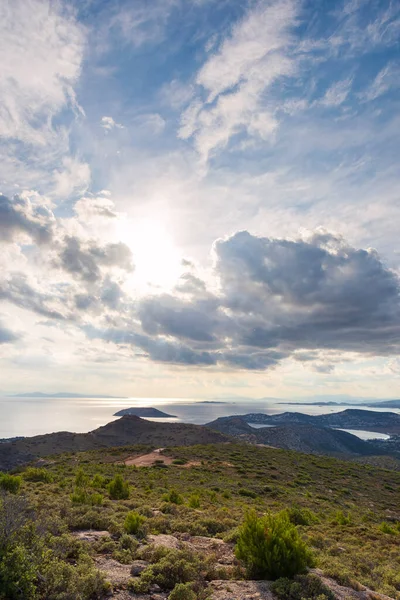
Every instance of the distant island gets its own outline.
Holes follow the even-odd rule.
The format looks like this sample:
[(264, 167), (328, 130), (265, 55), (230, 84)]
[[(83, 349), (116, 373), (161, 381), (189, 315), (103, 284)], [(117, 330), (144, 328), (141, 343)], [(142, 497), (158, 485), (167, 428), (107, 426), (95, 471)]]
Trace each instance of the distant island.
[(196, 404), (227, 404), (227, 402), (225, 401), (219, 401), (205, 400), (203, 401), (197, 401)]
[(177, 418), (176, 415), (172, 415), (151, 407), (133, 407), (129, 408), (123, 409), (113, 414), (113, 416), (122, 416), (131, 415), (140, 417), (145, 418)]
[(93, 395), (74, 393), (51, 393), (53, 394), (38, 392), (30, 392), (26, 393), (9, 395), (6, 397), (19, 398), (47, 398), (70, 399), (86, 398), (91, 399), (99, 398), (106, 399), (120, 399), (125, 397), (121, 396), (97, 395)]
[(352, 406), (357, 405), (361, 407), (388, 408), (400, 409), (400, 399), (394, 399), (392, 400), (368, 401), (344, 401), (340, 402), (332, 401), (325, 401), (303, 402), (289, 401), (281, 402), (278, 404), (287, 405), (310, 406)]

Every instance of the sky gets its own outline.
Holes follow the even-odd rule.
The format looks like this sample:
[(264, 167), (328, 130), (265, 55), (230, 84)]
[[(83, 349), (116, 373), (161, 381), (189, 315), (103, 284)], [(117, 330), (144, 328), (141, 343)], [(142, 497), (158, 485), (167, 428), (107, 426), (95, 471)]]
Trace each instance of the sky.
[(400, 3), (389, 0), (244, 0), (2, 0), (0, 10), (0, 394), (34, 391), (177, 398), (259, 397), (300, 398), (346, 394), (357, 397), (400, 397), (400, 199), (399, 144), (400, 124)]

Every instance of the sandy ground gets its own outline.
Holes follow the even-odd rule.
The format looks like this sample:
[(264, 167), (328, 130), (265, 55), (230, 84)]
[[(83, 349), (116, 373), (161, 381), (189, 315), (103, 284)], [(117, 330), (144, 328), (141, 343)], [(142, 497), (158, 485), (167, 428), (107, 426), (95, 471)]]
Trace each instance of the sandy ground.
[(134, 466), (145, 467), (151, 466), (157, 461), (162, 461), (164, 464), (169, 465), (173, 463), (173, 458), (161, 454), (164, 449), (160, 448), (150, 453), (139, 456), (129, 457), (123, 462), (128, 466)]
[[(172, 465), (174, 458), (169, 456), (163, 455), (162, 452), (165, 448), (160, 448), (150, 453), (138, 456), (128, 457), (124, 462), (125, 465), (129, 466), (148, 467), (153, 465), (157, 461), (162, 461), (166, 465)], [(184, 468), (188, 468), (202, 464), (197, 461), (190, 461), (183, 465), (175, 465)]]

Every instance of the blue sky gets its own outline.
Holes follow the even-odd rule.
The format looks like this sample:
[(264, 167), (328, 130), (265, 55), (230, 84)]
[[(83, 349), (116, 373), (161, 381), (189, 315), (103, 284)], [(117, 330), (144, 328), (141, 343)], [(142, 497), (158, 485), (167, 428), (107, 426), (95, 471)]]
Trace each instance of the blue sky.
[(84, 1), (11, 0), (1, 5), (0, 144), (4, 159), (0, 165), (0, 391), (49, 390), (120, 393), (124, 395), (213, 397), (232, 393), (252, 397), (302, 397), (313, 394), (392, 397), (400, 394), (400, 330), (398, 225), (400, 221), (398, 156), (399, 152), (400, 8), (397, 2), (364, 0), (319, 2), (287, 0), (237, 2), (224, 0)]

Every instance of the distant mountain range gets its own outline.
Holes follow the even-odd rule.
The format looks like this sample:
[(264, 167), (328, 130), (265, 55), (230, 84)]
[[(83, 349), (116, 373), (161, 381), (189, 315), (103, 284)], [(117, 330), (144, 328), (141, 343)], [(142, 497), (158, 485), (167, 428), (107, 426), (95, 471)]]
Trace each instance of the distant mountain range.
[(86, 398), (92, 398), (115, 399), (126, 398), (122, 396), (96, 395), (91, 395), (76, 393), (54, 393), (50, 394), (41, 392), (29, 392), (27, 393), (22, 393), (18, 394), (8, 395), (8, 397), (23, 398), (56, 398), (63, 399)]
[[(279, 402), (279, 404), (286, 405), (309, 406), (354, 406), (354, 402), (348, 401), (337, 402), (335, 401), (326, 401), (304, 402), (287, 401), (283, 402)], [(400, 399), (394, 399), (392, 400), (387, 400), (366, 402), (364, 401), (359, 403), (360, 407), (394, 408), (400, 409)]]
[[(252, 413), (238, 416), (247, 423), (270, 425), (291, 425), (306, 424), (313, 425), (317, 427), (328, 427), (342, 429), (352, 429), (369, 431), (390, 434), (400, 434), (400, 415), (392, 412), (381, 412), (362, 409), (347, 409), (339, 412), (321, 415), (310, 415), (298, 412), (288, 412), (272, 415), (261, 413)], [(221, 420), (231, 418), (229, 417), (221, 417)]]

